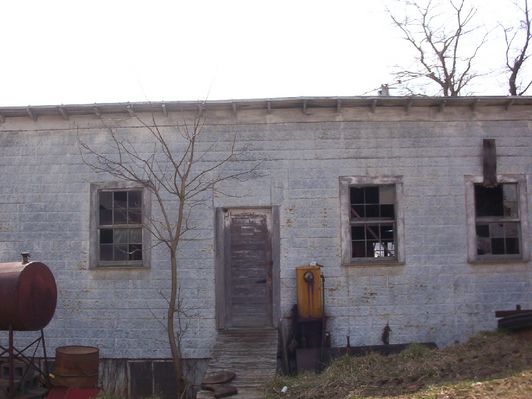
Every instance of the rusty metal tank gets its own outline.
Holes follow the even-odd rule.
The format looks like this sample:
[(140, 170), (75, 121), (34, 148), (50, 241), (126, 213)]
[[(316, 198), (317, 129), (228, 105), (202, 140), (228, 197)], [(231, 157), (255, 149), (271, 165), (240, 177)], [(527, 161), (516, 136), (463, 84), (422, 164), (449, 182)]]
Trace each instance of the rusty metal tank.
[(53, 274), (47, 266), (40, 262), (23, 262), (0, 263), (0, 330), (29, 331), (35, 331), (43, 329), (51, 320), (55, 311), (57, 300), (57, 288)]

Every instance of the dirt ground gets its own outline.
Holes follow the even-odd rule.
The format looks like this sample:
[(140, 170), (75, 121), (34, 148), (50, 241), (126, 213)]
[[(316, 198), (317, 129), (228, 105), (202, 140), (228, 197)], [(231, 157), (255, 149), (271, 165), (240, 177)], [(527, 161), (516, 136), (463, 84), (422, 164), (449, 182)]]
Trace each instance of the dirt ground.
[[(467, 398), (490, 399), (532, 399), (532, 341), (526, 340), (516, 335), (501, 333), (481, 333), (471, 338), (467, 342), (442, 349), (428, 349), (419, 345), (411, 345), (400, 354), (385, 356), (373, 353), (362, 357), (343, 357), (333, 362), (320, 374), (303, 374), (296, 377), (277, 377), (271, 387), (267, 388), (267, 398), (308, 399), (330, 398), (353, 399), (370, 398), (403, 399), (463, 399)], [(282, 386), (287, 386), (288, 390), (285, 394), (281, 393)]]

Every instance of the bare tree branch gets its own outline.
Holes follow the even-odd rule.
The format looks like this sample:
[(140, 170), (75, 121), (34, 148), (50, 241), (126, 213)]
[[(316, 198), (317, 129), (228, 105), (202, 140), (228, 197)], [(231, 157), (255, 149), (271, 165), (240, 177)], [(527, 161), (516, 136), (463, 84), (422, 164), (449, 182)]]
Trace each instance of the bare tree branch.
[(228, 149), (224, 150), (226, 154), (213, 161), (205, 159), (208, 154), (220, 154), (215, 144), (208, 145), (204, 151), (200, 152), (201, 144), (198, 140), (205, 126), (205, 119), (202, 111), (189, 121), (184, 120), (182, 124), (163, 129), (158, 125), (153, 113), (149, 122), (135, 116), (141, 128), (148, 132), (148, 145), (144, 141), (141, 146), (129, 139), (126, 132), (119, 133), (116, 129), (106, 128), (111, 142), (106, 152), (98, 151), (78, 137), (81, 156), (84, 163), (97, 173), (105, 173), (119, 180), (131, 182), (148, 190), (155, 199), (159, 217), (155, 215), (143, 219), (143, 226), (153, 237), (158, 245), (164, 244), (170, 253), (170, 298), (163, 297), (167, 303), (166, 329), (175, 369), (175, 375), (181, 394), (185, 388), (181, 359), (182, 355), (182, 338), (187, 329), (190, 315), (185, 309), (177, 272), (177, 254), (186, 234), (195, 228), (192, 222), (193, 209), (201, 205), (205, 205), (205, 200), (199, 196), (218, 184), (228, 180), (242, 180), (255, 176), (259, 163), (255, 164), (246, 170), (226, 171), (224, 167), (234, 161), (239, 153), (236, 149), (236, 135), (231, 142)]
[[(529, 89), (532, 84), (532, 80), (528, 80), (528, 84), (520, 79), (523, 71), (524, 65), (530, 56), (529, 49), (530, 42), (532, 38), (532, 22), (528, 5), (528, 0), (523, 0), (524, 9), (516, 4), (521, 11), (523, 20), (520, 21), (519, 27), (506, 28), (501, 25), (504, 35), (506, 47), (505, 56), (505, 63), (506, 69), (509, 74), (508, 78), (509, 94), (513, 96), (521, 96)], [(519, 44), (515, 43), (519, 40)]]
[(420, 0), (412, 2), (407, 2), (407, 14), (402, 18), (388, 8), (387, 12), (393, 23), (402, 33), (404, 38), (415, 51), (417, 64), (413, 69), (401, 67), (396, 73), (396, 77), (406, 90), (413, 94), (420, 94), (408, 86), (419, 81), (421, 85), (431, 82), (436, 85), (443, 96), (458, 96), (462, 94), (463, 90), (478, 74), (473, 67), (479, 51), (485, 43), (487, 34), (482, 38), (471, 48), (469, 43), (464, 43), (466, 36), (477, 31), (479, 27), (471, 25), (476, 14), (476, 9), (467, 5), (467, 0), (430, 0), (424, 3)]

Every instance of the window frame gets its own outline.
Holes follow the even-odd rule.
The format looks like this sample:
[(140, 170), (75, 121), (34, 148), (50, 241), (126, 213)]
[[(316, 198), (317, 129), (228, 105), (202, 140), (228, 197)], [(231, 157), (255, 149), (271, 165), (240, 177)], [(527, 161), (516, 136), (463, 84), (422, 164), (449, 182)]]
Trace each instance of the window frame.
[[(89, 266), (91, 269), (136, 268), (146, 268), (150, 267), (151, 245), (151, 235), (149, 231), (146, 227), (146, 221), (151, 217), (151, 197), (148, 190), (142, 186), (131, 182), (105, 182), (101, 183), (90, 183), (90, 234), (89, 243), (90, 247), (89, 254)], [(100, 261), (99, 222), (99, 193), (108, 191), (141, 191), (142, 202), (141, 213), (141, 223), (134, 226), (141, 226), (142, 232), (142, 260)], [(123, 226), (127, 229), (127, 224)]]
[[(362, 265), (399, 265), (404, 264), (405, 260), (404, 241), (404, 217), (402, 205), (403, 201), (403, 184), (401, 176), (382, 176), (378, 177), (360, 176), (340, 176), (339, 181), (341, 240), (341, 258), (343, 266)], [(379, 186), (391, 186), (395, 186), (395, 224), (396, 228), (395, 241), (395, 250), (396, 252), (394, 257), (359, 258), (352, 258), (352, 252), (351, 221), (350, 216), (351, 208), (350, 187), (356, 187)]]
[(518, 218), (493, 217), (485, 218), (495, 220), (500, 219), (501, 222), (519, 222), (519, 232), (520, 254), (496, 254), (478, 255), (477, 250), (477, 233), (476, 228), (477, 222), (475, 196), (475, 185), (483, 183), (483, 176), (465, 176), (466, 196), (467, 245), (468, 257), (468, 263), (490, 263), (513, 262), (527, 262), (530, 258), (530, 252), (528, 236), (528, 227), (527, 196), (526, 177), (523, 175), (498, 175), (497, 180), (499, 184), (517, 184), (518, 212)]

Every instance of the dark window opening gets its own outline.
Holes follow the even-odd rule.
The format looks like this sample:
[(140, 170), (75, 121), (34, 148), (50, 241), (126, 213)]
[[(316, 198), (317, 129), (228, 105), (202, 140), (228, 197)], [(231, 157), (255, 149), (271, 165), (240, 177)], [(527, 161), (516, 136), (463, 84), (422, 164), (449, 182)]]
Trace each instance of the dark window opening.
[(521, 253), (520, 244), (520, 225), (518, 209), (518, 191), (517, 184), (513, 183), (504, 183), (494, 187), (485, 187), (479, 184), (474, 185), (475, 193), (476, 237), (477, 243), (477, 255), (481, 256), (492, 255), (518, 255)]
[(352, 258), (396, 258), (395, 187), (394, 185), (377, 186), (350, 187), (350, 195), (351, 211), (350, 222), (351, 224)]

